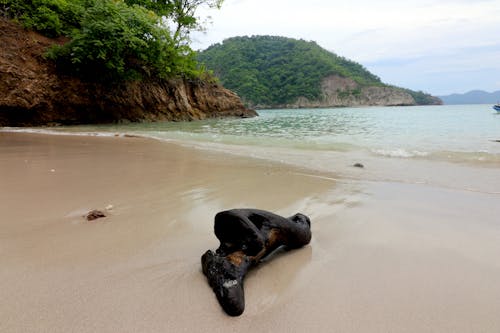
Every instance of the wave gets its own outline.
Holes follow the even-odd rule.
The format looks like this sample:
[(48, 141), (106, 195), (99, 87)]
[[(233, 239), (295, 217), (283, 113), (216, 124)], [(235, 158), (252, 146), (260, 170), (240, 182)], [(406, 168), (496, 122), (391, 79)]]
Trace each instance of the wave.
[(128, 135), (127, 133), (98, 132), (94, 131), (69, 131), (67, 128), (58, 130), (54, 129), (36, 128), (20, 128), (8, 127), (0, 128), (0, 132), (22, 133), (33, 134), (57, 135), (64, 136), (89, 136), (112, 137), (124, 137)]
[(372, 149), (371, 151), (377, 155), (379, 155), (387, 157), (398, 157), (402, 158), (421, 157), (427, 156), (431, 153), (425, 152), (414, 150), (409, 151), (402, 148), (398, 148), (394, 149)]
[(472, 164), (488, 166), (500, 166), (500, 154), (485, 151), (469, 152), (445, 151), (439, 151), (429, 155), (430, 159), (442, 160), (451, 162)]
[(473, 151), (451, 151), (447, 150), (433, 151), (426, 151), (412, 150), (401, 148), (388, 149), (371, 149), (370, 151), (376, 156), (380, 156), (390, 158), (415, 159), (423, 159), (456, 163), (471, 163), (481, 165), (493, 165), (500, 164), (500, 154), (490, 152), (485, 150)]
[[(168, 133), (151, 130), (133, 130), (124, 131), (122, 127), (97, 127), (61, 128), (0, 128), (0, 132), (13, 132), (49, 135), (73, 136), (112, 137), (118, 138), (137, 137), (173, 143), (192, 148), (280, 163), (297, 167), (305, 172), (312, 171), (311, 176), (327, 177), (339, 182), (374, 181), (422, 184), (471, 191), (498, 194), (498, 172), (500, 165), (500, 154), (483, 150), (475, 152), (440, 151), (425, 151), (403, 147), (389, 148), (380, 148), (352, 146), (344, 150), (327, 149), (323, 146), (306, 145), (299, 148), (284, 140), (279, 142), (265, 137), (260, 141), (249, 142), (246, 137), (236, 143), (227, 140), (213, 141), (203, 139), (204, 133), (199, 136), (195, 133), (188, 132)], [(363, 169), (352, 167), (358, 162), (364, 165)], [(450, 162), (457, 165), (450, 174)]]
[(395, 147), (377, 148), (345, 142), (333, 142), (321, 136), (305, 139), (289, 139), (278, 137), (239, 136), (214, 132), (213, 133), (172, 130), (166, 131), (156, 128), (145, 129), (132, 126), (118, 126), (107, 125), (103, 126), (77, 126), (71, 127), (37, 128), (2, 127), (0, 132), (10, 132), (68, 136), (120, 137), (140, 137), (158, 140), (166, 142), (174, 142), (185, 145), (192, 145), (220, 151), (224, 151), (225, 146), (230, 153), (237, 146), (244, 147), (260, 147), (264, 149), (290, 149), (305, 152), (316, 152), (320, 154), (327, 152), (350, 153), (368, 153), (374, 156), (382, 158), (412, 159), (442, 161), (457, 163), (470, 163), (487, 166), (500, 166), (500, 153), (490, 151), (483, 149), (478, 151), (428, 150), (421, 150), (402, 147)]

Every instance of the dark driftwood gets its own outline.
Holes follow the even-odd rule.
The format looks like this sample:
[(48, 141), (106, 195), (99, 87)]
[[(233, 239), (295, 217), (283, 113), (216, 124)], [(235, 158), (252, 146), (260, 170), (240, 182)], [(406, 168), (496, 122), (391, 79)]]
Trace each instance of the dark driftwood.
[(243, 313), (245, 305), (244, 297), (243, 280), (249, 268), (254, 265), (280, 247), (284, 246), (288, 249), (293, 249), (301, 247), (309, 243), (311, 239), (310, 218), (300, 213), (288, 218), (283, 217), (270, 212), (256, 209), (233, 209), (227, 211), (219, 212), (215, 217), (215, 224), (214, 229), (216, 237), (220, 240), (220, 247), (214, 252), (209, 250), (201, 257), (202, 269), (219, 302), (226, 313), (232, 316), (238, 316)]

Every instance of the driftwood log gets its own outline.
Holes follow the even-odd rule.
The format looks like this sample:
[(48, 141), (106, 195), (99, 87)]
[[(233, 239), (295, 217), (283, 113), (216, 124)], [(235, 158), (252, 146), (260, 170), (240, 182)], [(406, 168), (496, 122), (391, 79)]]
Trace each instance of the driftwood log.
[(233, 316), (238, 316), (242, 314), (245, 306), (243, 280), (249, 268), (255, 265), (278, 248), (283, 247), (290, 249), (299, 248), (309, 243), (311, 239), (310, 219), (305, 215), (298, 213), (288, 218), (283, 217), (267, 211), (255, 209), (234, 209), (220, 212), (215, 217), (214, 231), (221, 244), (215, 252), (208, 250), (201, 258), (202, 269), (220, 304), (227, 314)]

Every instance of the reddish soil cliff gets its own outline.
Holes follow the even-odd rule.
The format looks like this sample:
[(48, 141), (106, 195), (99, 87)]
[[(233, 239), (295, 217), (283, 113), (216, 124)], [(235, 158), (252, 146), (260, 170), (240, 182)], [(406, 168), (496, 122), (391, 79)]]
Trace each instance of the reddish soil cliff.
[(43, 58), (43, 54), (49, 46), (55, 43), (65, 43), (64, 39), (54, 40), (24, 29), (14, 22), (0, 18), (0, 101), (0, 126), (23, 126), (61, 124), (104, 123), (126, 121), (156, 121), (161, 120), (180, 121), (222, 117), (249, 117), (257, 115), (254, 111), (246, 109), (237, 95), (217, 84), (200, 81), (177, 80), (150, 82), (152, 81), (139, 81), (113, 86), (96, 83), (84, 82), (72, 76), (64, 76), (57, 72), (53, 63)]

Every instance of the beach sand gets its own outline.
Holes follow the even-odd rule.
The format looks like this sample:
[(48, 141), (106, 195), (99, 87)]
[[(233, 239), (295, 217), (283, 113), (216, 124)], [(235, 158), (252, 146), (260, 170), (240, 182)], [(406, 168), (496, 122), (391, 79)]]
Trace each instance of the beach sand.
[[(500, 195), (425, 185), (346, 179), (272, 162), (189, 148), (142, 138), (44, 135), (0, 132), (0, 332), (378, 332), (500, 332)], [(313, 234), (311, 244), (301, 249), (285, 253), (251, 271), (245, 281), (246, 310), (241, 317), (229, 317), (221, 309), (201, 270), (200, 257), (207, 249), (216, 249), (218, 243), (213, 233), (213, 217), (218, 211), (238, 207), (257, 207), (288, 216), (301, 212), (311, 217)], [(105, 218), (89, 222), (81, 216), (93, 209), (102, 209), (109, 215)]]

